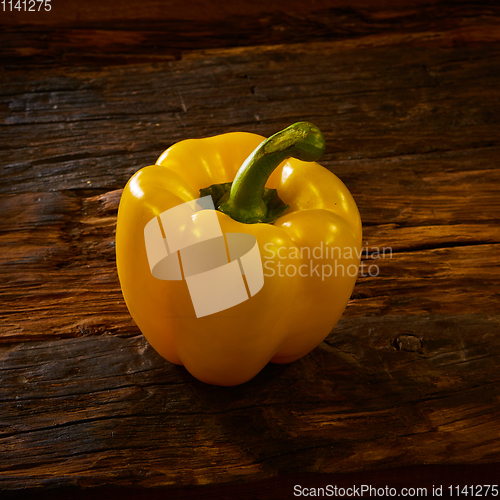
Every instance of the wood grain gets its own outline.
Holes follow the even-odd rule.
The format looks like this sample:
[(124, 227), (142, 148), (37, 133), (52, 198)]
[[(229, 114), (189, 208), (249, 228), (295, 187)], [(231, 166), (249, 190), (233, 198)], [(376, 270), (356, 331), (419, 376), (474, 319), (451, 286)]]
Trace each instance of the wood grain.
[[(13, 493), (83, 494), (82, 487), (123, 498), (142, 493), (175, 495), (184, 486), (197, 484), (204, 499), (247, 490), (249, 498), (265, 498), (264, 485), (275, 498), (290, 498), (294, 474), (313, 486), (315, 480), (374, 480), (373, 470), (396, 483), (397, 471), (432, 464), (454, 468), (472, 481), (481, 478), (479, 466), (496, 474), (500, 458), (500, 340), (499, 261), (500, 11), (488, 3), (431, 3), (423, 7), (329, 9), (266, 13), (257, 4), (248, 24), (238, 12), (224, 12), (208, 19), (140, 19), (135, 27), (124, 17), (111, 29), (107, 18), (77, 21), (55, 16), (50, 32), (37, 21), (28, 26), (11, 19), (2, 33), (0, 115), (0, 490)], [(135, 171), (154, 162), (163, 150), (179, 140), (241, 130), (268, 135), (293, 122), (308, 119), (323, 129), (328, 147), (322, 164), (343, 179), (359, 205), (364, 227), (361, 273), (345, 314), (325, 342), (293, 365), (269, 365), (253, 380), (235, 389), (206, 386), (158, 356), (139, 333), (124, 304), (115, 269), (114, 234), (121, 189)], [(473, 466), (469, 477), (462, 467)], [(206, 40), (196, 38), (205, 29)]]
[(339, 40), (355, 43), (392, 45), (398, 41), (435, 45), (437, 41), (447, 45), (499, 41), (497, 25), (500, 14), (499, 6), (491, 2), (412, 0), (385, 2), (378, 0), (317, 0), (313, 3), (280, 0), (271, 3), (263, 0), (249, 3), (238, 1), (214, 5), (209, 0), (202, 0), (194, 3), (169, 2), (167, 9), (161, 1), (149, 0), (130, 0), (125, 3), (67, 0), (64, 9), (55, 6), (48, 12), (4, 12), (0, 22), (3, 32), (2, 58), (7, 67), (92, 65), (103, 66), (167, 61), (181, 58), (185, 53), (193, 50), (235, 47), (243, 47)]

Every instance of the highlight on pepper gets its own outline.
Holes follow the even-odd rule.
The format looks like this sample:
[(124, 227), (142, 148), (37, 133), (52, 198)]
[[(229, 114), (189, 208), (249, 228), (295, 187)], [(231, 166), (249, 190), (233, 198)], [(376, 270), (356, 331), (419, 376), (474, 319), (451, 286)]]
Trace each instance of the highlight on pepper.
[[(360, 263), (362, 234), (359, 212), (352, 196), (337, 176), (317, 163), (325, 149), (324, 138), (318, 128), (307, 122), (299, 122), (267, 138), (246, 132), (229, 133), (202, 139), (188, 139), (173, 145), (160, 156), (156, 163), (137, 172), (125, 186), (119, 206), (116, 235), (116, 261), (123, 296), (132, 317), (152, 347), (168, 361), (184, 366), (193, 376), (206, 383), (228, 386), (244, 383), (254, 377), (268, 362), (287, 363), (306, 355), (325, 339), (343, 314), (355, 283)], [(353, 249), (345, 252), (317, 251), (323, 249)]]

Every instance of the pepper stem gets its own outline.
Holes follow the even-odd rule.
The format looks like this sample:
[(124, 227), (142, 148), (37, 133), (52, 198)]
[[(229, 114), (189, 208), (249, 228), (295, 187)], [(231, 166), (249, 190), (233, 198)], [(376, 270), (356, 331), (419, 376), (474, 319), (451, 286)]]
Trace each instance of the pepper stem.
[(229, 192), (219, 202), (218, 210), (243, 223), (253, 223), (265, 221), (269, 210), (264, 198), (266, 182), (271, 174), (282, 162), (291, 157), (304, 161), (316, 161), (323, 155), (325, 148), (325, 142), (322, 134), (318, 128), (309, 122), (298, 122), (275, 134), (262, 142), (245, 161), (238, 171)]

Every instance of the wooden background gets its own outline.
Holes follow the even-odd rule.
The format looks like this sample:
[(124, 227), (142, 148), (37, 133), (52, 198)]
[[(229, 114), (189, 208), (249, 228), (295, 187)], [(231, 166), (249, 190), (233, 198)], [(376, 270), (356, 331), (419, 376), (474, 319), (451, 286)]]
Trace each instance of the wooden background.
[[(149, 498), (293, 498), (293, 484), (310, 486), (367, 484), (403, 487), (460, 484), (498, 483), (500, 456), (500, 252), (500, 5), (494, 1), (328, 2), (233, 2), (228, 4), (145, 1), (114, 2), (53, 0), (50, 13), (0, 12), (0, 491), (0, 496), (136, 498), (146, 491)], [(286, 366), (269, 365), (254, 380), (233, 389), (200, 384), (183, 369), (164, 361), (150, 348), (127, 313), (115, 269), (114, 232), (121, 190), (132, 173), (154, 162), (163, 150), (179, 140), (241, 130), (269, 135), (298, 120), (310, 120), (323, 130), (328, 148), (321, 163), (343, 179), (359, 205), (364, 227), (364, 245), (370, 249), (392, 247), (384, 259), (364, 254), (363, 269), (379, 270), (378, 276), (360, 276), (344, 316), (325, 342), (305, 358)]]

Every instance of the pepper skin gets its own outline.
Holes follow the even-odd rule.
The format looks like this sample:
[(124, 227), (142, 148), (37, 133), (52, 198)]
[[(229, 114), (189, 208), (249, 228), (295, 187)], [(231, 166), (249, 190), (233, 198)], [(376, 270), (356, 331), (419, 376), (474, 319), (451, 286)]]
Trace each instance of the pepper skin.
[(248, 223), (239, 221), (219, 210), (216, 214), (223, 233), (249, 233), (257, 239), (264, 271), (264, 285), (260, 291), (247, 300), (231, 308), (203, 317), (196, 317), (185, 280), (167, 281), (154, 278), (149, 268), (144, 238), (144, 226), (155, 216), (178, 205), (200, 197), (200, 189), (213, 185), (235, 181), (238, 172), (249, 156), (263, 144), (264, 138), (251, 133), (237, 132), (201, 139), (188, 139), (173, 145), (161, 155), (156, 164), (142, 169), (131, 178), (124, 189), (119, 206), (116, 234), (116, 261), (122, 292), (131, 315), (153, 348), (170, 362), (184, 365), (193, 376), (206, 383), (225, 386), (241, 384), (253, 378), (268, 362), (287, 363), (306, 355), (325, 339), (340, 318), (352, 293), (360, 262), (362, 234), (360, 217), (355, 201), (344, 184), (332, 173), (315, 162), (289, 158), (280, 162), (272, 172), (264, 175), (267, 187), (276, 189), (280, 199), (290, 207), (274, 223), (262, 222)]

